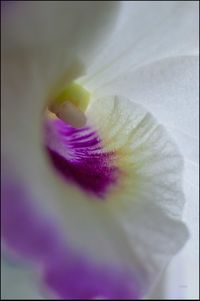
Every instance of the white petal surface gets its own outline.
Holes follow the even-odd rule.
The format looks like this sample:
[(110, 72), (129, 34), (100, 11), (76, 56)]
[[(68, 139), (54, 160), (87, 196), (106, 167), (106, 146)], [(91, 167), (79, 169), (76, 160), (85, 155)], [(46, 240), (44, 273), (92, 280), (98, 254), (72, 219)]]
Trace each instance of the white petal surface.
[(120, 12), (116, 29), (106, 48), (96, 59), (94, 64), (92, 64), (87, 73), (88, 75), (83, 79), (83, 83), (89, 82), (94, 87), (104, 84), (130, 68), (137, 68), (142, 65), (167, 57), (182, 55), (189, 55), (198, 53), (198, 2), (194, 1), (124, 1)]
[(184, 155), (190, 160), (196, 162), (198, 161), (198, 122), (199, 118), (198, 107), (198, 62), (199, 60), (197, 56), (191, 56), (187, 57), (182, 57), (168, 58), (137, 69), (138, 70), (130, 70), (112, 81), (111, 81), (104, 85), (97, 88), (94, 92), (95, 95), (106, 95), (116, 93), (126, 96), (138, 103), (142, 104), (155, 115), (158, 120), (167, 127), (171, 134), (175, 139)]
[[(198, 240), (199, 230), (198, 224), (199, 204), (198, 199), (199, 195), (198, 180), (199, 145), (198, 132), (199, 111), (198, 94), (198, 57), (184, 57), (168, 58), (126, 73), (96, 90), (94, 94), (103, 95), (117, 93), (124, 95), (144, 105), (165, 125), (171, 135), (175, 140), (185, 159), (184, 188), (186, 195), (186, 206), (184, 212), (184, 219), (190, 230), (191, 237), (187, 245), (178, 258), (174, 259), (165, 278), (163, 284), (164, 288), (163, 295), (158, 297), (174, 298), (176, 296), (188, 298), (196, 298), (198, 295), (198, 284), (199, 274), (198, 269), (199, 263), (198, 250), (199, 238)], [(180, 265), (183, 270), (183, 274), (181, 278), (179, 276)], [(173, 277), (173, 280), (169, 280)]]

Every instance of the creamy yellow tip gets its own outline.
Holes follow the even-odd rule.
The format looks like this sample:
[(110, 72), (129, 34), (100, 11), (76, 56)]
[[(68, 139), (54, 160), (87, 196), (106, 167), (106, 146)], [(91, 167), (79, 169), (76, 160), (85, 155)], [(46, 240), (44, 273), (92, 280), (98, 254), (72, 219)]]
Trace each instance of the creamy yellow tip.
[(90, 93), (80, 85), (76, 83), (72, 82), (74, 83), (69, 84), (66, 88), (61, 91), (58, 96), (57, 95), (53, 102), (54, 105), (61, 105), (65, 103), (65, 102), (69, 102), (71, 103), (81, 111), (84, 112), (87, 108), (89, 103), (90, 97)]

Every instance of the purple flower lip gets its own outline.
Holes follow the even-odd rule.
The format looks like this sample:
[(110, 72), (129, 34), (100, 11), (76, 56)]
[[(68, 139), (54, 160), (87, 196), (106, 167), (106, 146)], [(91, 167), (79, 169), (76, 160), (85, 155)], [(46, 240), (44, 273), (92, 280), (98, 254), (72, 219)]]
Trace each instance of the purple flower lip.
[(105, 198), (110, 188), (117, 184), (119, 179), (120, 171), (118, 167), (114, 164), (115, 158), (115, 152), (106, 152), (103, 147), (101, 139), (96, 131), (95, 131), (90, 127), (85, 127), (81, 129), (76, 129), (58, 119), (48, 120), (45, 125), (45, 141), (46, 149), (53, 165), (55, 168), (62, 176), (66, 180), (77, 184), (80, 188), (86, 192), (96, 196), (101, 199)]

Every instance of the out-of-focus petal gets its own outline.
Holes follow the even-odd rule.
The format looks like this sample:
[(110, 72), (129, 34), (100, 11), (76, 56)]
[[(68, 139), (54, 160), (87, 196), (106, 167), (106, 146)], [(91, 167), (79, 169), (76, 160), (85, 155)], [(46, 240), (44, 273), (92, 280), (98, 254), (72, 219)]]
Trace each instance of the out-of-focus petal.
[(198, 53), (198, 41), (199, 37), (198, 28), (198, 2), (194, 1), (175, 1), (171, 2), (165, 1), (160, 2), (156, 1), (123, 1), (122, 9), (120, 11), (116, 29), (106, 48), (96, 59), (94, 64), (92, 64), (82, 82), (84, 84), (89, 82), (92, 88), (106, 83), (117, 76), (131, 68), (136, 68), (154, 61), (167, 57), (189, 55)]
[(88, 1), (78, 1), (75, 3), (72, 1), (36, 1), (13, 1), (13, 3), (8, 3), (11, 1), (3, 1), (2, 16), (2, 52), (8, 54), (14, 54), (22, 52), (31, 54), (52, 53), (57, 58), (58, 54), (62, 55), (63, 65), (68, 56), (76, 57), (85, 63), (86, 60), (92, 62), (92, 57), (98, 53), (106, 43), (106, 38), (109, 34), (115, 23), (120, 4), (116, 1), (110, 2), (102, 1), (95, 3)]
[[(25, 73), (24, 68), (30, 68), (26, 65), (34, 65), (35, 60), (38, 65), (33, 70), (29, 71), (35, 74), (38, 78), (34, 79), (45, 89), (47, 94), (51, 94), (52, 90), (65, 84), (85, 73), (86, 68), (91, 64), (94, 58), (106, 45), (106, 42), (112, 31), (115, 24), (120, 5), (119, 2), (111, 2), (101, 1), (97, 3), (92, 3), (88, 1), (79, 1), (75, 3), (72, 1), (46, 1), (48, 2), (40, 1), (14, 1), (14, 3), (9, 3), (5, 1), (2, 11), (2, 61), (10, 62), (14, 69), (18, 68), (19, 73)], [(35, 104), (39, 103), (40, 109), (48, 99), (39, 99), (35, 97)], [(9, 65), (2, 69), (4, 75), (10, 67)], [(15, 97), (15, 102), (19, 104), (20, 100)], [(6, 95), (7, 101), (10, 95)], [(37, 69), (39, 65), (39, 75)], [(10, 75), (6, 74), (7, 78)]]
[(24, 268), (18, 264), (16, 264), (7, 260), (2, 259), (1, 264), (1, 297), (4, 301), (9, 299), (14, 300), (18, 299), (22, 300), (26, 299), (30, 300), (33, 299), (42, 300), (45, 298), (39, 294), (38, 291), (38, 284), (36, 280), (36, 275), (33, 275), (29, 268)]
[[(22, 183), (25, 178), (24, 186), (28, 185), (28, 191), (32, 189), (30, 183), (34, 176), (30, 156), (36, 165), (41, 164), (37, 160), (40, 156), (39, 146), (41, 142), (42, 131), (40, 126), (42, 122), (42, 111), (47, 102), (53, 84), (64, 84), (82, 74), (85, 70), (85, 64), (91, 62), (96, 52), (101, 51), (106, 39), (114, 25), (118, 8), (118, 3), (101, 2), (93, 4), (89, 2), (48, 2), (1, 1), (2, 31), (2, 134), (3, 144), (2, 159), (7, 158), (6, 165), (1, 176), (4, 178), (15, 171)], [(16, 297), (29, 297), (32, 291), (29, 285), (29, 294), (24, 291), (15, 291), (14, 283), (10, 283), (10, 292)], [(24, 207), (29, 206), (30, 201), (29, 197), (24, 197)], [(23, 237), (23, 233), (19, 229), (18, 235)], [(23, 211), (18, 213), (23, 214), (24, 208), (18, 207)], [(41, 200), (46, 201), (44, 194)], [(8, 168), (8, 160), (12, 167)], [(28, 148), (23, 144), (27, 141)], [(24, 155), (24, 164), (21, 160)], [(9, 280), (2, 270), (3, 275)], [(21, 171), (17, 168), (21, 165)], [(38, 187), (41, 193), (42, 189)], [(18, 201), (18, 192), (16, 196)], [(20, 283), (16, 282), (20, 287)], [(30, 237), (29, 244), (32, 238)]]
[[(73, 298), (90, 299), (100, 295), (106, 296), (110, 299), (124, 297), (122, 298), (138, 297), (141, 293), (141, 287), (139, 287), (138, 278), (136, 271), (133, 272), (129, 267), (123, 266), (121, 262), (116, 262), (104, 260), (109, 255), (103, 254), (97, 260), (96, 253), (91, 255), (84, 249), (75, 247), (74, 238), (66, 239), (66, 235), (69, 238), (71, 230), (69, 228), (61, 229), (59, 225), (59, 219), (56, 223), (55, 212), (53, 216), (44, 211), (42, 207), (36, 208), (36, 199), (32, 200), (30, 195), (27, 191), (27, 186), (23, 187), (18, 178), (8, 175), (6, 180), (4, 176), (2, 211), (3, 209), (2, 232), (6, 250), (12, 252), (12, 257), (21, 261), (28, 260), (31, 264), (32, 268), (37, 274), (38, 289), (42, 289), (43, 295), (60, 297), (62, 299), (69, 299)], [(82, 227), (86, 229), (91, 227), (90, 215), (86, 224), (83, 224), (85, 215), (81, 217)], [(81, 200), (70, 199), (76, 207), (76, 202)], [(102, 244), (107, 241), (99, 236)], [(72, 219), (69, 224), (77, 228), (79, 225), (72, 225)], [(78, 218), (79, 212), (73, 217)], [(70, 205), (65, 198), (66, 205)], [(97, 232), (101, 233), (101, 227)], [(107, 231), (112, 231), (108, 227)], [(97, 215), (92, 218), (98, 218)], [(56, 202), (60, 202), (59, 198)], [(84, 232), (81, 232), (84, 237)], [(54, 212), (56, 208), (54, 205)], [(64, 208), (68, 210), (71, 208)], [(109, 224), (107, 219), (107, 226)]]

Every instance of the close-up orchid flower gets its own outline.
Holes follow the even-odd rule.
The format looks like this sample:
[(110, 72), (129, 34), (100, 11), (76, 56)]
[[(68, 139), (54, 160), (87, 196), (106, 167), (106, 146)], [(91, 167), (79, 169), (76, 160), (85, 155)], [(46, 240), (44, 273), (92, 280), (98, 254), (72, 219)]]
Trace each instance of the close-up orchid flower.
[(193, 1), (1, 1), (2, 34), (2, 116), (2, 192), (1, 215), (2, 263), (1, 267), (2, 281), (2, 299), (188, 299), (198, 298), (198, 90), (198, 2)]

